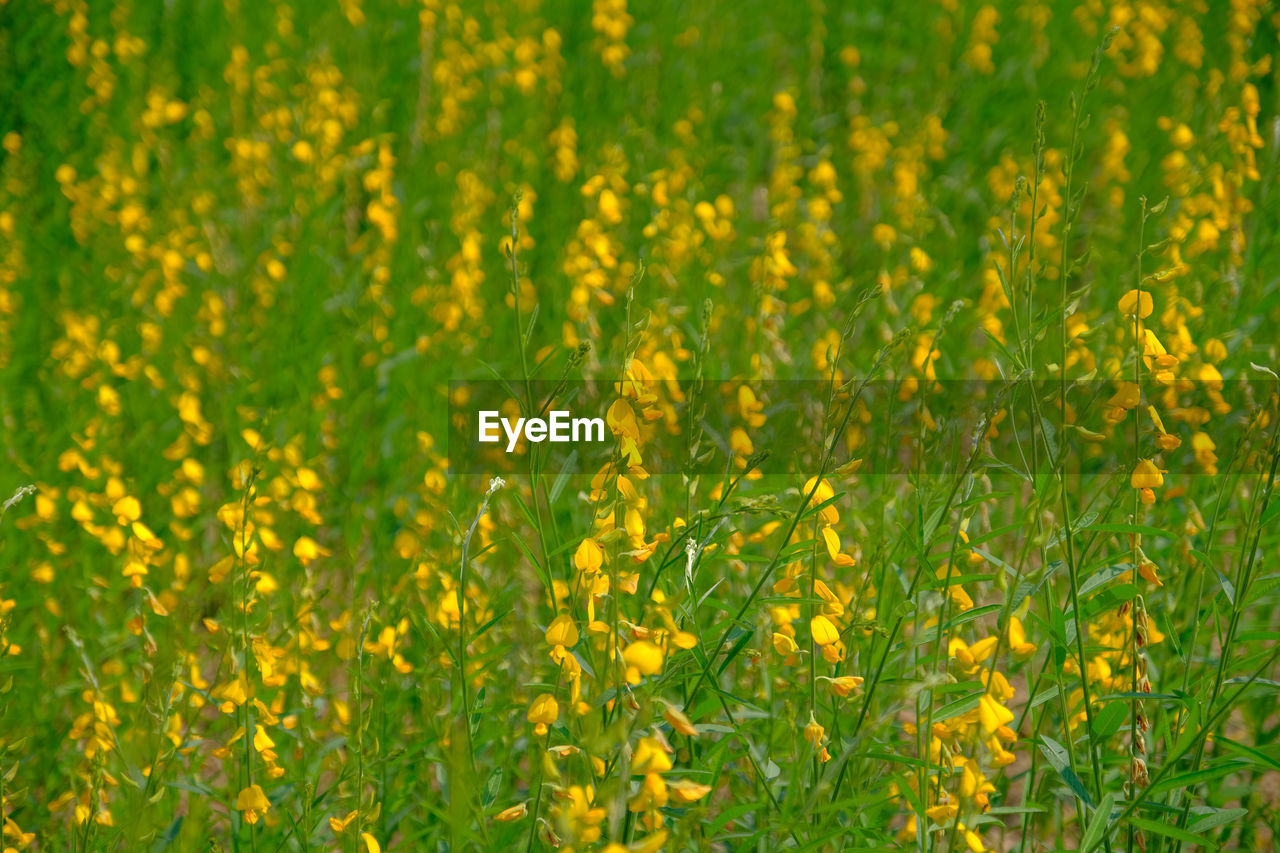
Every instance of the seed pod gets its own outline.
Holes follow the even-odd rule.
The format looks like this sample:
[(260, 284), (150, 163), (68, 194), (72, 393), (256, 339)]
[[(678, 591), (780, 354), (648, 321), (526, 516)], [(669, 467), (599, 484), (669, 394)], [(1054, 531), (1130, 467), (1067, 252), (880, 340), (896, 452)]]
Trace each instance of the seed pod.
[(1130, 773), (1130, 782), (1135, 786), (1141, 788), (1147, 787), (1149, 783), (1149, 778), (1147, 766), (1145, 760), (1137, 755), (1133, 755), (1131, 760)]

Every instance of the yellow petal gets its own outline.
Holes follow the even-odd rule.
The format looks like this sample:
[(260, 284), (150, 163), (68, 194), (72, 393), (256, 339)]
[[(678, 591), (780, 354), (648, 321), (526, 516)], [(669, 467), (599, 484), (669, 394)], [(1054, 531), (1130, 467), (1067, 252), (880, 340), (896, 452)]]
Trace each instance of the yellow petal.
[(697, 729), (683, 712), (671, 705), (667, 705), (664, 711), (664, 717), (676, 732), (692, 737), (696, 737), (699, 734)]
[(840, 549), (841, 545), (839, 537), (832, 528), (827, 527), (822, 530), (822, 535), (829, 555), (832, 560), (836, 560), (840, 553)]
[(1145, 318), (1151, 315), (1153, 308), (1152, 296), (1149, 291), (1133, 289), (1127, 292), (1119, 301), (1119, 309), (1123, 315), (1132, 317), (1136, 313), (1139, 318)]
[(690, 780), (682, 779), (668, 783), (669, 790), (676, 800), (683, 803), (692, 803), (704, 797), (712, 791), (711, 786), (697, 783)]
[(561, 614), (554, 619), (545, 632), (545, 640), (550, 645), (571, 648), (579, 642), (579, 632), (572, 618), (566, 614)]
[(587, 538), (582, 541), (575, 554), (574, 560), (575, 566), (579, 571), (590, 574), (599, 570), (603, 562), (603, 551), (593, 539)]
[(1163, 474), (1150, 459), (1143, 459), (1136, 465), (1131, 475), (1131, 486), (1136, 489), (1153, 489), (1163, 486)]
[(839, 641), (839, 633), (832, 622), (826, 616), (818, 615), (811, 620), (810, 627), (811, 633), (815, 643), (822, 646), (830, 645)]
[(652, 643), (642, 640), (631, 644), (624, 650), (623, 657), (628, 666), (633, 666), (643, 675), (655, 675), (662, 671), (663, 658), (662, 651)]
[(516, 805), (509, 807), (496, 815), (494, 819), (501, 822), (514, 822), (522, 819), (528, 815), (528, 808), (527, 803), (521, 803)]
[(1014, 720), (1014, 714), (989, 695), (982, 695), (979, 704), (979, 717), (984, 729), (988, 734), (992, 734), (1002, 726)]

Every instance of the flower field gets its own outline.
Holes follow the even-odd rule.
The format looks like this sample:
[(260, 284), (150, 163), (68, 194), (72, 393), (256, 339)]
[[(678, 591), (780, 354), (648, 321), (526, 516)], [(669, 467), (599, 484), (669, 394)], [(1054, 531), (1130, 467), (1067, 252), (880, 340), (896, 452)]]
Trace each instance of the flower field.
[(0, 0), (0, 850), (9, 851), (998, 851), (1274, 850), (1280, 830), (1280, 121), (1280, 7), (1260, 0), (639, 3), (635, 0)]

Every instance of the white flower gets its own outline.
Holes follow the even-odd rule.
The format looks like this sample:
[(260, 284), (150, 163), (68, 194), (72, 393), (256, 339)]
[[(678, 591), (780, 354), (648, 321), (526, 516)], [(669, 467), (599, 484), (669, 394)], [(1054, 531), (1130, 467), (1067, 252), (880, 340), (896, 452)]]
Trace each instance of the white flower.
[(9, 499), (5, 502), (0, 510), (0, 516), (4, 515), (8, 510), (28, 496), (35, 493), (37, 490), (36, 486), (32, 484), (20, 486)]

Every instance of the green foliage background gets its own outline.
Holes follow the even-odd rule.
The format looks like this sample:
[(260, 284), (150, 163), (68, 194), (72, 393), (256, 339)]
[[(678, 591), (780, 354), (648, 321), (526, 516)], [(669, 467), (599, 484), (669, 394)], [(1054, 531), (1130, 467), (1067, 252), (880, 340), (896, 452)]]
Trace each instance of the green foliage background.
[[(38, 487), (3, 516), (1, 737), (6, 849), (428, 849), (601, 848), (1027, 850), (1273, 844), (1277, 753), (1273, 399), (1267, 384), (1277, 345), (1277, 8), (1258, 2), (902, 3), (330, 2), (12, 0), (0, 5), (0, 488)], [(838, 417), (817, 418), (809, 455), (767, 479), (635, 477), (644, 499), (519, 463), (475, 527), (488, 479), (448, 471), (449, 380), (577, 376), (608, 384), (632, 358), (658, 379), (707, 377), (706, 397), (734, 412), (741, 380), (874, 378), (915, 390), (935, 379), (977, 378), (1018, 400), (1024, 378), (1086, 380), (1073, 407), (1124, 464), (1073, 486), (1051, 437), (1062, 397), (1047, 396), (1023, 458), (966, 460), (953, 435), (921, 433), (941, 470), (895, 481), (831, 472), (850, 457), (876, 454), (845, 432), (830, 466), (816, 468)], [(645, 802), (641, 773), (626, 772), (643, 737), (669, 738), (677, 776), (711, 789), (688, 804)], [(1015, 762), (993, 767), (977, 707), (997, 670), (1014, 686)], [(1160, 457), (1165, 426), (1190, 451), (1196, 431), (1219, 438), (1217, 450), (1167, 474), (1151, 505), (1128, 482), (1137, 460)], [(582, 709), (543, 634), (561, 611), (581, 630)], [(1152, 329), (1176, 366), (1137, 352), (1120, 298), (1137, 287), (1153, 298)], [(609, 580), (593, 633), (576, 552), (586, 536), (604, 544)], [(1152, 614), (1151, 700), (1122, 689), (1132, 667), (1134, 607)], [(808, 626), (820, 607), (819, 579), (840, 599), (841, 660), (825, 659)], [(1188, 400), (1219, 379), (1262, 383), (1204, 426)], [(662, 671), (632, 680), (605, 635), (624, 646), (658, 637)], [(811, 507), (808, 477), (830, 475), (839, 527)], [(1148, 396), (1107, 421), (1107, 397), (1136, 375)], [(529, 706), (547, 692), (560, 698), (548, 741), (534, 729)], [(1141, 710), (1153, 786), (1144, 790), (1131, 757)], [(252, 824), (238, 797), (257, 783), (272, 805)], [(688, 537), (708, 546), (694, 583), (681, 577)], [(994, 636), (997, 654), (972, 668), (955, 653)], [(1036, 650), (1015, 660), (1008, 626), (1016, 616)], [(666, 646), (667, 618), (697, 637), (694, 650)], [(662, 708), (679, 706), (703, 732), (679, 736)], [(1164, 585), (1136, 577), (1138, 534)], [(866, 678), (851, 698), (832, 695), (820, 678)], [(856, 566), (840, 565), (822, 546), (829, 525)], [(963, 719), (934, 749), (925, 722)], [(738, 472), (720, 441), (708, 470)], [(1220, 438), (1244, 423), (1258, 428), (1237, 448)], [(968, 791), (967, 758), (993, 790)], [(510, 824), (493, 816), (523, 802), (532, 813)], [(776, 634), (797, 640), (799, 657), (781, 654)], [(684, 430), (680, 400), (662, 414)], [(616, 593), (636, 571), (640, 593)]]

